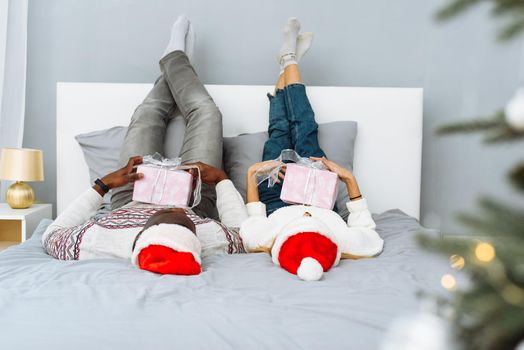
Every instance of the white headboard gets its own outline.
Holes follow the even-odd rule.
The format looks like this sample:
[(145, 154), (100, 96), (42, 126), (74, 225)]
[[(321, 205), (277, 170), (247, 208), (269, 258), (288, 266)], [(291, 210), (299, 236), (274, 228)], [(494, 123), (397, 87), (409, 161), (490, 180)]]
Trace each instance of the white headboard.
[[(353, 120), (359, 122), (354, 161), (354, 172), (373, 212), (380, 212), (393, 208), (398, 208), (415, 217), (419, 217), (420, 201), (423, 91), (417, 88), (367, 88), (345, 87), (308, 87), (308, 95), (316, 115), (317, 122), (322, 123), (341, 120)], [(57, 209), (59, 213), (89, 185), (89, 176), (82, 152), (74, 137), (78, 134), (119, 125), (127, 126), (134, 110), (151, 88), (153, 84), (71, 83), (57, 83)], [(233, 136), (243, 133), (267, 130), (269, 105), (266, 94), (274, 89), (270, 86), (205, 85), (223, 114), (224, 136)]]

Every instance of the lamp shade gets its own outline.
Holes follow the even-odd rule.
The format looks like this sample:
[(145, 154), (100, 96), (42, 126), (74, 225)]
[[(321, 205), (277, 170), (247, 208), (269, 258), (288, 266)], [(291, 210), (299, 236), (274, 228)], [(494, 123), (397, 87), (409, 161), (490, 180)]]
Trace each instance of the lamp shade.
[(43, 154), (41, 150), (33, 149), (2, 148), (0, 155), (0, 179), (16, 181), (44, 181)]

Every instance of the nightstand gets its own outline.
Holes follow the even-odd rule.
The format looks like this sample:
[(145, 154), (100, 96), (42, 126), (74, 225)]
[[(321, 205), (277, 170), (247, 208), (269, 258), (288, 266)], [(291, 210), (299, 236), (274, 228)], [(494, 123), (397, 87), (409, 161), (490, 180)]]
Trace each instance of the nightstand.
[(52, 218), (52, 204), (33, 204), (30, 208), (24, 209), (13, 209), (6, 203), (0, 203), (0, 251), (10, 246), (23, 242), (30, 237), (41, 220), (45, 218)]

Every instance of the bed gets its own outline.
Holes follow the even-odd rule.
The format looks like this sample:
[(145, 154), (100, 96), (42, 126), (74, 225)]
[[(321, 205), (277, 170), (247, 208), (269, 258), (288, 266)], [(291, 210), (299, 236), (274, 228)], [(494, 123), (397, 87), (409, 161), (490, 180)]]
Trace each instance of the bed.
[[(418, 291), (435, 292), (439, 290), (439, 279), (447, 268), (444, 261), (421, 250), (413, 239), (420, 232), (437, 233), (422, 229), (417, 220), (419, 213), (422, 110), (422, 91), (418, 89), (313, 87), (308, 89), (319, 123), (343, 118), (355, 120), (360, 124), (355, 153), (355, 171), (370, 202), (379, 233), (385, 240), (385, 251), (378, 258), (343, 261), (316, 283), (303, 282), (272, 264), (268, 256), (262, 253), (207, 257), (203, 262), (203, 273), (192, 277), (161, 276), (135, 269), (128, 261), (107, 259), (69, 262), (58, 261), (43, 253), (39, 238), (51, 221), (42, 221), (29, 241), (0, 253), (0, 347), (8, 349), (121, 349), (186, 348), (219, 349), (321, 349), (378, 349), (389, 324), (397, 317), (417, 311), (419, 306)], [(90, 183), (79, 146), (73, 140), (75, 134), (126, 123), (133, 110), (150, 88), (148, 84), (59, 83), (57, 93), (57, 149), (58, 213)], [(215, 86), (207, 87), (224, 114), (224, 136), (263, 130), (267, 123), (266, 86)]]

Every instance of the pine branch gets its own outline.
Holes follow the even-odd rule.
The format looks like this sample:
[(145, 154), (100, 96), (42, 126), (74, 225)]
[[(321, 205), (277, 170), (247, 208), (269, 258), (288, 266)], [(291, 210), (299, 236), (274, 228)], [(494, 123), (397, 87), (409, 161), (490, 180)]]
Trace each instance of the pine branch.
[(503, 142), (512, 142), (517, 141), (524, 137), (524, 132), (519, 132), (511, 128), (506, 124), (502, 124), (500, 128), (489, 135), (487, 135), (483, 141), (488, 144), (491, 144)]
[(524, 163), (521, 163), (521, 164), (514, 168), (509, 175), (511, 180), (516, 187), (522, 191), (524, 191)]
[(511, 22), (505, 26), (500, 30), (498, 35), (497, 38), (499, 41), (504, 42), (509, 41), (515, 38), (524, 31), (524, 17), (522, 14), (519, 19), (516, 19)]
[(453, 0), (437, 12), (435, 17), (439, 21), (447, 21), (460, 15), (477, 5), (488, 1), (492, 3), (491, 15), (499, 17), (507, 17), (508, 21), (506, 25), (503, 26), (498, 35), (498, 40), (502, 42), (511, 40), (515, 38), (524, 31), (524, 1), (520, 0)]
[(480, 131), (488, 130), (500, 127), (501, 124), (504, 123), (504, 113), (501, 111), (496, 113), (493, 117), (481, 119), (472, 120), (463, 122), (459, 122), (452, 124), (442, 126), (437, 129), (437, 134), (443, 135), (453, 133), (468, 133)]
[(445, 125), (437, 129), (437, 134), (442, 135), (458, 133), (465, 133), (486, 132), (483, 142), (490, 144), (504, 142), (510, 142), (519, 140), (524, 138), (524, 132), (513, 129), (506, 121), (504, 112), (500, 111), (490, 118), (479, 119), (447, 125)]
[(493, 15), (498, 16), (509, 14), (510, 15), (514, 15), (519, 13), (524, 13), (524, 1), (518, 0), (496, 0), (492, 11)]
[(480, 202), (480, 207), (482, 212), (477, 215), (467, 214), (460, 214), (458, 218), (460, 222), (479, 232), (483, 233), (488, 236), (492, 236), (496, 238), (503, 237), (519, 237), (517, 233), (522, 233), (521, 239), (524, 239), (524, 213), (495, 201), (484, 197)]
[(514, 208), (500, 203), (492, 199), (488, 198), (482, 198), (480, 201), (480, 207), (486, 214), (490, 214), (494, 218), (502, 219), (517, 223), (518, 225), (522, 225), (521, 228), (524, 228), (524, 213)]
[(455, 0), (444, 7), (438, 11), (436, 15), (436, 19), (440, 21), (445, 21), (455, 17), (469, 9), (481, 2), (481, 0)]
[(421, 234), (417, 236), (417, 240), (421, 247), (431, 251), (445, 254), (450, 255), (455, 254), (459, 255), (464, 256), (468, 255), (475, 243), (473, 239), (445, 239), (432, 237), (425, 234)]
[[(522, 293), (524, 289), (524, 272), (522, 265), (524, 258), (524, 212), (490, 199), (483, 199), (480, 203), (480, 212), (473, 214), (461, 214), (458, 219), (470, 228), (469, 233), (472, 238), (477, 235), (487, 236), (497, 255), (491, 262), (481, 263), (477, 254), (478, 241), (474, 239), (438, 239), (427, 236), (417, 236), (420, 245), (431, 251), (447, 255), (456, 254), (462, 256), (466, 262), (463, 271), (468, 277), (469, 283), (466, 289), (461, 289), (451, 294), (447, 306), (454, 309), (454, 332), (461, 341), (461, 348), (468, 350), (514, 349), (524, 338), (524, 305)], [(482, 3), (489, 3), (491, 7), (491, 14), (504, 20), (498, 35), (499, 41), (509, 41), (524, 33), (524, 0), (449, 0), (450, 2), (435, 15), (438, 21), (446, 21), (459, 15)], [(437, 134), (476, 133), (482, 134), (484, 143), (498, 143), (524, 139), (524, 131), (517, 131), (507, 123), (504, 113), (501, 111), (490, 117), (443, 126), (437, 130)], [(519, 190), (524, 191), (524, 163), (520, 163), (509, 173), (509, 178)], [(508, 286), (512, 286), (517, 296), (508, 294)]]

